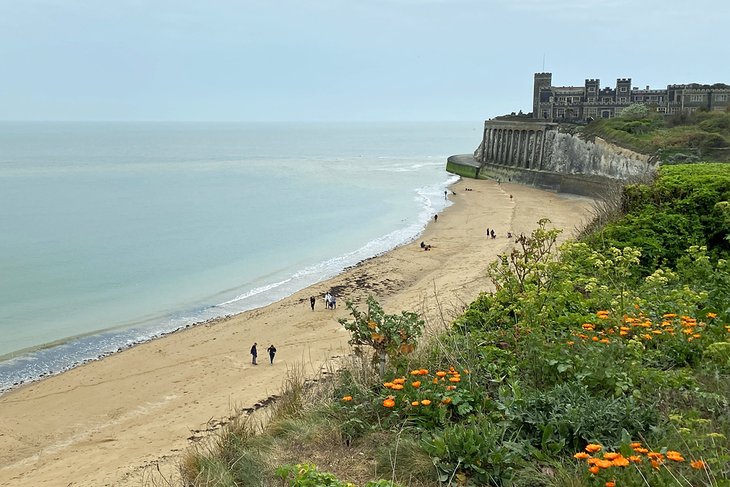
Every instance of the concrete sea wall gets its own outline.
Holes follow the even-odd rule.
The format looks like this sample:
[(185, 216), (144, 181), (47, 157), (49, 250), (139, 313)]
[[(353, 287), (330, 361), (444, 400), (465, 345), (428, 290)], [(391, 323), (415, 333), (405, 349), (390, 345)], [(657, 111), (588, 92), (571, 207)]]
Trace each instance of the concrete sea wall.
[(473, 155), (450, 156), (447, 161), (447, 171), (466, 177), (477, 178), (499, 178), (505, 181), (509, 180), (556, 191), (585, 195), (596, 196), (629, 180), (644, 178), (653, 174), (656, 169), (655, 158), (619, 147), (600, 139), (586, 141), (575, 135), (559, 131), (557, 124), (531, 121), (520, 122), (512, 121), (491, 120), (486, 122), (482, 142)]

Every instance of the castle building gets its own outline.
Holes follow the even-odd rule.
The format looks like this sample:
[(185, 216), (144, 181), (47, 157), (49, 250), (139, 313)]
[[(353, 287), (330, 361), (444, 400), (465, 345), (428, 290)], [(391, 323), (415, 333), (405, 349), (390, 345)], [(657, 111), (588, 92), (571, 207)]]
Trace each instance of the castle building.
[(695, 84), (678, 84), (668, 85), (666, 89), (651, 89), (647, 85), (645, 89), (632, 86), (631, 78), (618, 78), (614, 88), (607, 87), (601, 88), (599, 79), (586, 79), (583, 86), (568, 86), (564, 87), (552, 86), (552, 73), (535, 73), (534, 78), (533, 106), (532, 117), (543, 121), (578, 120), (586, 120), (598, 118), (610, 118), (620, 115), (622, 109), (634, 103), (642, 103), (662, 114), (672, 114), (680, 112), (693, 112), (699, 109), (706, 109), (712, 111), (725, 111), (730, 105), (730, 86), (720, 83), (709, 85)]

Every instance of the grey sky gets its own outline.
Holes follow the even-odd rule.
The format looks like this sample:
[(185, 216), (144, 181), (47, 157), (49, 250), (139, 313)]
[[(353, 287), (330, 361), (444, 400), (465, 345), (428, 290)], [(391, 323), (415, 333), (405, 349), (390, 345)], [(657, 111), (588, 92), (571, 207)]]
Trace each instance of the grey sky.
[(631, 77), (636, 86), (664, 87), (669, 83), (730, 83), (730, 65), (727, 52), (730, 5), (726, 0), (381, 0), (99, 0), (0, 0), (0, 120), (287, 120), (480, 120), (513, 111), (531, 111), (532, 74), (543, 69), (552, 72), (555, 85), (582, 85), (584, 78), (601, 78), (601, 86), (613, 86), (617, 77)]

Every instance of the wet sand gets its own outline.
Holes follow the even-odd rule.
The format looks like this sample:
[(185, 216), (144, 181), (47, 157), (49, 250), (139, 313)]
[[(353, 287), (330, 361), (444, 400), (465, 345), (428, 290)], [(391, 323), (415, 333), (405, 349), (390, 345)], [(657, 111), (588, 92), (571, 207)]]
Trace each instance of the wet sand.
[[(150, 485), (158, 463), (167, 475), (174, 475), (176, 461), (191, 443), (238, 410), (249, 408), (277, 393), (289, 367), (296, 366), (315, 376), (328, 358), (349, 354), (348, 335), (336, 319), (350, 317), (344, 305), (348, 299), (362, 306), (367, 295), (373, 294), (390, 314), (406, 310), (419, 312), (431, 327), (441, 326), (490, 285), (484, 274), (488, 263), (512, 247), (506, 233), (529, 233), (541, 217), (551, 218), (553, 226), (564, 229), (563, 240), (590, 218), (592, 203), (590, 199), (552, 193), (522, 186), (488, 181), (463, 180), (453, 185), (452, 206), (443, 211), (418, 240), (362, 263), (329, 280), (314, 285), (269, 306), (180, 331), (12, 391), (0, 396), (0, 486), (55, 486)], [(338, 301), (337, 310), (325, 310), (323, 294), (333, 289)], [(258, 343), (260, 365), (252, 366), (249, 350), (254, 341)], [(270, 366), (266, 349), (272, 342), (278, 350), (274, 364)], [(497, 239), (485, 238), (487, 226), (496, 230)], [(317, 296), (315, 311), (310, 310), (309, 296)], [(421, 240), (433, 247), (427, 252), (419, 247)]]

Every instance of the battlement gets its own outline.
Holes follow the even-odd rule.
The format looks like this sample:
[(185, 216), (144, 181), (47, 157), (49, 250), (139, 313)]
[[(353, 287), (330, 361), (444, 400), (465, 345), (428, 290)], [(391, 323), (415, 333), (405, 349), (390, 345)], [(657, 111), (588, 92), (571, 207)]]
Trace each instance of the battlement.
[(617, 83), (629, 83), (631, 82), (631, 78), (618, 78), (617, 81)]
[(600, 79), (585, 79), (585, 83), (600, 83)]

